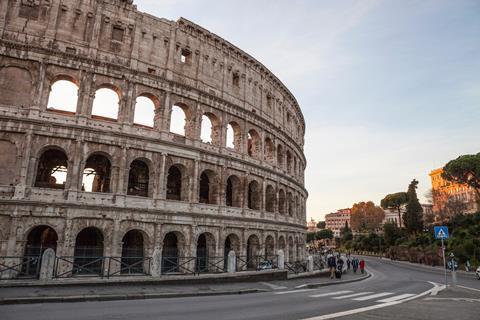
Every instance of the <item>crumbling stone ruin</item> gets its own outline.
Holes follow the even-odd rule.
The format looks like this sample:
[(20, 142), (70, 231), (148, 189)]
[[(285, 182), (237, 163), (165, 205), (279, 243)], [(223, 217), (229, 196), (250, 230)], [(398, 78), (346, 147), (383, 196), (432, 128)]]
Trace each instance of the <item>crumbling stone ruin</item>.
[[(131, 0), (3, 0), (0, 6), (0, 256), (35, 256), (47, 248), (53, 248), (58, 256), (114, 256), (152, 256), (155, 249), (165, 256), (226, 256), (231, 249), (239, 256), (272, 255), (282, 248), (287, 262), (304, 259), (306, 192), (304, 185), (305, 157), (303, 153), (305, 122), (294, 96), (264, 65), (227, 41), (184, 18), (171, 21), (139, 12)], [(113, 96), (113, 103), (99, 102), (100, 93)], [(152, 115), (146, 123), (135, 120), (141, 112)], [(179, 115), (180, 129), (173, 133), (173, 115)], [(58, 98), (67, 96), (71, 102), (60, 103)], [(138, 111), (141, 98), (145, 103)]]

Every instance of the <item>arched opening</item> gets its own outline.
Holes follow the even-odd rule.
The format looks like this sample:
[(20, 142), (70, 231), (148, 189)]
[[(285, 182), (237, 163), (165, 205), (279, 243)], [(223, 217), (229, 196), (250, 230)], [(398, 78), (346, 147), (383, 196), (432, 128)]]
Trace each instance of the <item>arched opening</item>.
[(119, 104), (119, 95), (113, 90), (109, 88), (100, 88), (95, 93), (95, 98), (93, 102), (92, 109), (92, 116), (102, 117), (103, 118), (112, 119), (116, 120), (118, 118)]
[(253, 129), (248, 132), (247, 137), (247, 147), (248, 155), (255, 158), (258, 158), (260, 145), (260, 140), (258, 133), (254, 130)]
[(288, 242), (288, 260), (291, 264), (292, 263), (295, 261), (294, 242), (294, 241), (292, 237), (289, 237)]
[(268, 136), (266, 139), (265, 137), (264, 152), (264, 159), (269, 162), (273, 162), (274, 160), (274, 145), (272, 141)]
[(279, 207), (278, 209), (280, 214), (282, 214), (282, 215), (286, 213), (285, 200), (285, 193), (283, 189), (280, 189), (279, 192)]
[(153, 101), (149, 98), (145, 96), (140, 96), (136, 98), (134, 114), (134, 124), (143, 125), (143, 126), (152, 127), (154, 126), (155, 110), (155, 105)]
[(39, 274), (41, 263), (41, 258), (43, 254), (46, 249), (50, 248), (56, 251), (57, 244), (58, 238), (57, 234), (54, 229), (50, 227), (45, 225), (41, 225), (34, 228), (28, 234), (26, 243), (24, 251), (24, 259), (22, 269), (22, 274), (29, 276), (34, 276)]
[(234, 234), (231, 234), (226, 237), (224, 244), (224, 268), (226, 271), (227, 267), (228, 259), (228, 255), (230, 251), (234, 251), (237, 256), (240, 252), (240, 241), (238, 236)]
[(226, 206), (235, 207), (240, 207), (242, 206), (241, 199), (241, 195), (240, 180), (237, 176), (233, 175), (227, 179), (226, 190)]
[(276, 261), (275, 246), (274, 238), (270, 235), (266, 237), (265, 242), (265, 259), (267, 260)]
[(110, 160), (104, 156), (100, 154), (93, 154), (87, 159), (83, 173), (82, 184), (82, 191), (91, 192), (101, 192), (106, 193), (110, 192), (110, 185), (111, 167)]
[(211, 266), (210, 258), (213, 258), (215, 254), (215, 241), (213, 235), (209, 233), (202, 233), (198, 238), (197, 242), (196, 255), (196, 272), (204, 272), (211, 271), (212, 264)]
[(293, 217), (294, 213), (294, 208), (293, 197), (291, 192), (287, 192), (287, 205), (288, 215), (292, 217)]
[(278, 249), (283, 251), (284, 254), (286, 254), (285, 250), (286, 248), (285, 238), (282, 236), (280, 236), (278, 240)]
[(229, 148), (236, 150), (237, 152), (240, 151), (241, 141), (241, 130), (240, 126), (236, 123), (235, 122), (231, 122), (227, 125), (226, 140), (226, 147)]
[(94, 227), (87, 227), (78, 234), (76, 238), (74, 254), (74, 266), (72, 272), (74, 274), (78, 274), (103, 275), (103, 266), (104, 238), (102, 232), (98, 229)]
[(248, 188), (248, 208), (254, 210), (260, 210), (262, 193), (259, 186), (258, 182), (254, 180), (253, 180), (249, 183)]
[(256, 235), (252, 235), (248, 238), (247, 243), (247, 269), (250, 270), (254, 270), (257, 268), (258, 264), (258, 256), (260, 244), (259, 239)]
[(282, 169), (283, 167), (284, 158), (283, 160), (284, 155), (283, 150), (283, 149), (282, 145), (279, 144), (277, 147), (277, 162), (278, 168)]
[(148, 166), (144, 161), (138, 160), (134, 160), (130, 165), (127, 194), (137, 196), (148, 197), (149, 177), (149, 170)]
[(217, 195), (218, 191), (216, 174), (211, 170), (205, 170), (200, 174), (199, 195), (199, 202), (209, 204), (217, 204), (218, 200), (217, 199)]
[(187, 119), (185, 110), (182, 107), (175, 105), (172, 108), (170, 120), (170, 132), (183, 136), (187, 135), (186, 134), (186, 127)]
[(266, 203), (265, 210), (268, 212), (274, 212), (275, 208), (276, 197), (274, 188), (270, 185), (267, 185), (266, 190)]
[(179, 167), (178, 167), (174, 165), (170, 167), (168, 171), (167, 182), (167, 194), (166, 196), (167, 200), (174, 200), (181, 201), (182, 199), (182, 173)]
[(297, 196), (295, 196), (294, 201), (294, 216), (300, 217), (301, 209), (299, 201), (299, 197)]
[(294, 155), (293, 162), (293, 175), (296, 176), (297, 174), (297, 159)]
[(48, 99), (48, 103), (47, 108), (51, 110), (55, 110), (66, 111), (71, 113), (75, 113), (77, 108), (78, 92), (78, 86), (74, 82), (67, 80), (58, 80), (52, 84)]
[(291, 169), (292, 171), (292, 156), (290, 151), (288, 150), (287, 149), (286, 156), (287, 172), (287, 173), (291, 174), (292, 173)]
[(205, 143), (212, 143), (212, 139), (213, 127), (212, 123), (210, 119), (207, 115), (204, 114), (202, 117), (201, 124), (201, 141)]
[(122, 237), (122, 243), (121, 274), (144, 274), (144, 238), (142, 232), (138, 230), (130, 230)]
[(168, 232), (165, 236), (163, 243), (162, 258), (162, 273), (170, 273), (179, 272), (179, 255), (178, 240), (177, 235), (173, 232)]
[(67, 177), (68, 159), (64, 152), (57, 149), (50, 149), (43, 152), (38, 162), (37, 171), (35, 182), (35, 186), (39, 187), (57, 189), (64, 189)]

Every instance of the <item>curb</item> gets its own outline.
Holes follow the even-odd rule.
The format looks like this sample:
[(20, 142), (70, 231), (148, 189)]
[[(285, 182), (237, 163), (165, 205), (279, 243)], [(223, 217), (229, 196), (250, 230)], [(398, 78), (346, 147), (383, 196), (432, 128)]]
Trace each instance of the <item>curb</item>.
[(370, 273), (366, 273), (368, 274), (364, 276), (359, 278), (347, 280), (343, 280), (331, 282), (316, 283), (308, 284), (304, 287), (311, 289), (326, 286), (341, 284), (351, 283), (365, 280), (371, 277), (373, 275)]
[(258, 289), (244, 289), (242, 290), (210, 292), (186, 293), (142, 293), (124, 294), (88, 295), (70, 296), (64, 297), (60, 296), (42, 297), (30, 297), (8, 298), (4, 298), (0, 299), (0, 305), (34, 304), (37, 303), (57, 303), (103, 301), (133, 300), (154, 299), (174, 298), (193, 297), (227, 295), (236, 295), (266, 292), (270, 290)]

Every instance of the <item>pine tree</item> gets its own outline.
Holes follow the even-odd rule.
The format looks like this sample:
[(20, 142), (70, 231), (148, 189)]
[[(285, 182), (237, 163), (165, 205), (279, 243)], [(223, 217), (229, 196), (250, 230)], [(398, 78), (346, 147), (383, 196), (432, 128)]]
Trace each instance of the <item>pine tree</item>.
[(416, 189), (419, 182), (414, 179), (409, 185), (407, 193), (408, 201), (406, 207), (406, 212), (403, 217), (404, 225), (409, 233), (416, 234), (423, 230), (423, 209), (420, 204), (416, 193)]

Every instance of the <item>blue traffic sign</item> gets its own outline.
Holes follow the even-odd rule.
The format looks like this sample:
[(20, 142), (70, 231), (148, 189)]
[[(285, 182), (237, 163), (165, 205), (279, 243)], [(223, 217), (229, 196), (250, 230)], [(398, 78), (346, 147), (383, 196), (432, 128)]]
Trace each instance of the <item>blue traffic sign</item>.
[(448, 228), (447, 226), (435, 226), (434, 229), (435, 238), (438, 239), (445, 239), (449, 237)]

